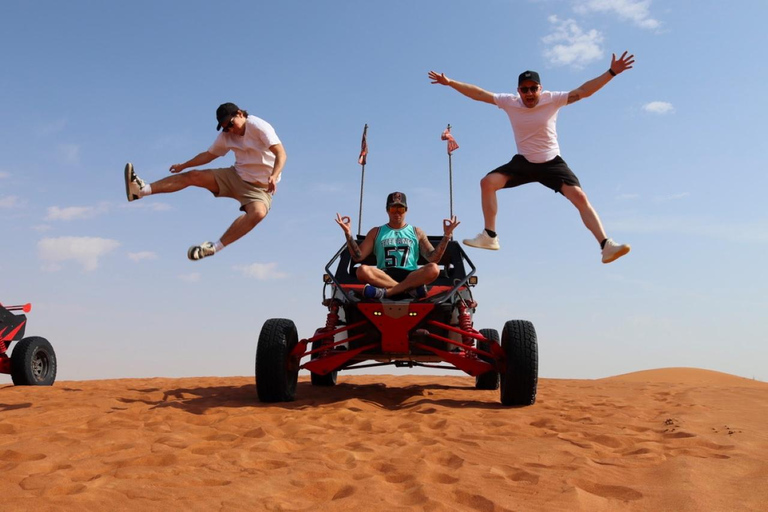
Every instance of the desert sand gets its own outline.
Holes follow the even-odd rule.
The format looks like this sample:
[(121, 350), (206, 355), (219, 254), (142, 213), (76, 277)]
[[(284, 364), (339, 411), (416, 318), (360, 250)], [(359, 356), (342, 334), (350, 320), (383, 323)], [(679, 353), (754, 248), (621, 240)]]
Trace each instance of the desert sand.
[(540, 379), (537, 404), (528, 408), (501, 407), (497, 391), (475, 391), (473, 378), (450, 376), (378, 376), (341, 373), (336, 388), (317, 388), (301, 377), (295, 403), (259, 404), (252, 377), (161, 378), (58, 382), (51, 388), (0, 387), (0, 510), (26, 511), (283, 510), (465, 510), (469, 511), (536, 510), (628, 510), (713, 511), (768, 510), (768, 384), (707, 370), (676, 368), (641, 372), (598, 380)]

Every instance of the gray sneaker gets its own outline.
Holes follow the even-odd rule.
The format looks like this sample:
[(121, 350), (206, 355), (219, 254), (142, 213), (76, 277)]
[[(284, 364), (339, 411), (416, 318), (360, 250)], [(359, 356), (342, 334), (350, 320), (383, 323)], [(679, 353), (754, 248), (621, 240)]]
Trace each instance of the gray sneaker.
[(464, 239), (463, 242), (465, 245), (477, 248), (492, 250), (499, 250), (500, 246), (499, 237), (490, 237), (484, 229), (477, 235), (471, 239)]
[(631, 248), (628, 244), (618, 244), (608, 237), (602, 251), (602, 263), (606, 264), (614, 261), (630, 252)]
[(134, 171), (132, 163), (127, 163), (124, 172), (126, 195), (129, 202), (136, 200), (140, 198), (139, 192), (146, 184), (143, 180), (138, 177)]
[(215, 248), (213, 243), (209, 242), (205, 242), (200, 245), (190, 247), (187, 254), (189, 259), (195, 261), (215, 254)]

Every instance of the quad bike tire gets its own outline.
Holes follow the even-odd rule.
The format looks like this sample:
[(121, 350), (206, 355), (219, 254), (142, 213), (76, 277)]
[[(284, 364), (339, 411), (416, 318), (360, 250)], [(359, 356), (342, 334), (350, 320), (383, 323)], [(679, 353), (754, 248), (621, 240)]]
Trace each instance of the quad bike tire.
[(535, 404), (537, 391), (538, 373), (538, 347), (536, 333), (532, 323), (524, 320), (512, 320), (505, 323), (502, 333), (502, 348), (505, 353), (505, 368), (500, 377), (500, 392), (501, 404), (509, 406), (526, 406)]
[(257, 394), (261, 402), (287, 402), (295, 399), (299, 368), (299, 358), (290, 354), (298, 342), (298, 334), (294, 322), (288, 319), (277, 318), (267, 320), (262, 327), (258, 341), (255, 366)]
[[(475, 388), (482, 390), (495, 390), (499, 388), (500, 376), (498, 370), (494, 370), (481, 374), (475, 377)], [(499, 334), (497, 330), (493, 329), (481, 329), (480, 332), (490, 343), (478, 341), (478, 349), (488, 352), (492, 352), (491, 343), (499, 344)], [(479, 354), (480, 359), (496, 366), (495, 360)]]
[(14, 385), (21, 386), (49, 386), (54, 383), (57, 371), (57, 360), (52, 345), (43, 337), (28, 337), (21, 339), (15, 346), (11, 358), (11, 375)]

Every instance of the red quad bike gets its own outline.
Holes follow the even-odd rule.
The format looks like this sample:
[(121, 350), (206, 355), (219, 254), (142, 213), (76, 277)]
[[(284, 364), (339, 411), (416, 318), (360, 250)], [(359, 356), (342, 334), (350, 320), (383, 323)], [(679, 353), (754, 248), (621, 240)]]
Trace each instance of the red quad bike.
[[(44, 386), (51, 386), (56, 378), (57, 364), (55, 353), (50, 343), (45, 338), (34, 336), (24, 338), (27, 319), (25, 314), (13, 314), (12, 311), (22, 311), (27, 314), (31, 309), (31, 304), (20, 306), (4, 306), (0, 303), (0, 373), (10, 374), (15, 385)], [(7, 354), (10, 344), (17, 340), (11, 357)]]
[[(500, 389), (500, 403), (509, 406), (526, 406), (535, 403), (538, 375), (538, 345), (533, 323), (523, 320), (512, 320), (505, 323), (500, 339), (496, 329), (474, 329), (472, 319), (478, 304), (473, 300), (471, 288), (477, 284), (476, 269), (457, 241), (451, 241), (439, 263), (440, 275), (428, 288), (427, 297), (416, 300), (409, 296), (378, 300), (362, 298), (363, 285), (356, 278), (356, 268), (345, 243), (325, 267), (323, 301), (328, 310), (325, 326), (317, 329), (311, 338), (299, 340), (294, 322), (288, 319), (276, 318), (267, 320), (260, 331), (256, 355), (256, 386), (259, 399), (263, 402), (291, 401), (295, 398), (299, 369), (311, 371), (311, 383), (316, 386), (334, 386), (339, 371), (390, 365), (397, 367), (424, 367), (459, 370), (475, 377), (475, 388), (485, 390)], [(428, 237), (435, 247), (442, 237)], [(372, 256), (362, 263), (376, 265)], [(472, 269), (467, 274), (465, 263)], [(330, 268), (338, 261), (335, 271)], [(421, 258), (419, 265), (427, 263)], [(301, 362), (308, 355), (309, 361)]]

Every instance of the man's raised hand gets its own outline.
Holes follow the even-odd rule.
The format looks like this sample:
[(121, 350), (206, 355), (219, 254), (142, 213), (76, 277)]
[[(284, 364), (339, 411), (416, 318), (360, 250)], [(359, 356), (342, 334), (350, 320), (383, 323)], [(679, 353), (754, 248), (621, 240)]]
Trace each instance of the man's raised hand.
[(634, 62), (634, 55), (627, 56), (628, 51), (625, 51), (617, 61), (616, 55), (612, 53), (612, 59), (610, 69), (617, 75), (628, 69), (631, 69)]
[(337, 217), (335, 220), (345, 233), (346, 236), (351, 236), (351, 221), (350, 217), (346, 216), (342, 216), (337, 213)]

